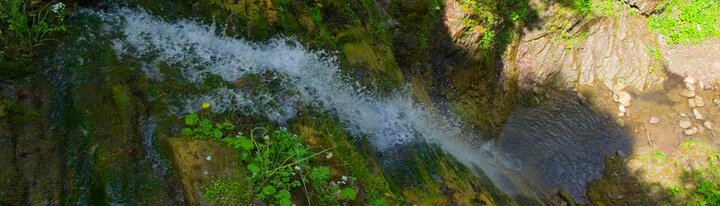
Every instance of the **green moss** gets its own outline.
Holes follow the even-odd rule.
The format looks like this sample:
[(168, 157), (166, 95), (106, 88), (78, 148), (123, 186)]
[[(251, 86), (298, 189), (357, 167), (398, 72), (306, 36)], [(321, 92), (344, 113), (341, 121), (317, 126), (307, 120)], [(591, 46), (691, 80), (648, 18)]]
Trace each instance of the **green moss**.
[(242, 205), (251, 205), (251, 196), (250, 189), (247, 184), (243, 184), (240, 180), (225, 179), (221, 179), (219, 180), (215, 180), (208, 183), (203, 187), (203, 198), (211, 205), (223, 206)]

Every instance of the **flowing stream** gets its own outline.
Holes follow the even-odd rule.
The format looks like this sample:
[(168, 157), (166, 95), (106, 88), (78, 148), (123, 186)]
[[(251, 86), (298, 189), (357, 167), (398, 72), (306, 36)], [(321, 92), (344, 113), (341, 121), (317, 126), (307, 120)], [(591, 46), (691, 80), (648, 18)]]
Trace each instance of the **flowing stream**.
[[(582, 104), (572, 103), (567, 109), (572, 111), (558, 110), (553, 106), (514, 112), (497, 142), (483, 142), (477, 133), (463, 129), (457, 121), (414, 102), (408, 92), (399, 91), (389, 96), (377, 96), (341, 74), (336, 58), (331, 53), (309, 50), (293, 39), (279, 37), (263, 43), (254, 43), (217, 34), (215, 27), (207, 26), (188, 20), (169, 22), (153, 16), (141, 10), (123, 8), (111, 11), (82, 11), (100, 16), (105, 22), (105, 32), (121, 32), (121, 38), (113, 39), (113, 47), (120, 56), (142, 59), (146, 65), (142, 68), (148, 77), (160, 81), (169, 81), (159, 74), (158, 65), (165, 64), (180, 69), (185, 80), (200, 84), (209, 76), (216, 76), (227, 82), (233, 82), (246, 76), (273, 72), (279, 81), (273, 86), (293, 91), (283, 94), (250, 95), (237, 88), (221, 88), (204, 95), (188, 97), (176, 112), (181, 113), (196, 111), (201, 102), (209, 102), (215, 112), (230, 111), (240, 111), (262, 116), (281, 124), (294, 116), (300, 105), (310, 105), (335, 115), (352, 134), (367, 136), (378, 151), (400, 146), (419, 139), (440, 145), (444, 150), (469, 167), (481, 169), (500, 189), (509, 194), (536, 195), (540, 191), (544, 192), (554, 187), (567, 188), (575, 198), (581, 197), (585, 182), (600, 175), (602, 170), (602, 157), (605, 153), (626, 149), (624, 145), (607, 144), (622, 135), (609, 125), (596, 118)], [(279, 106), (260, 109), (271, 101), (279, 102)], [(595, 143), (605, 145), (602, 149), (595, 147)]]

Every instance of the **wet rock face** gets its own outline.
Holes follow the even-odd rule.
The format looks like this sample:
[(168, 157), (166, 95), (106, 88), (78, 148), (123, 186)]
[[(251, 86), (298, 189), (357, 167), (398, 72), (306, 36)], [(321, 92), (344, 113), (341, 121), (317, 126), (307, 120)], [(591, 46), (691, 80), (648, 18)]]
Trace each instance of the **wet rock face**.
[(532, 30), (526, 29), (517, 51), (517, 57), (514, 63), (519, 74), (519, 84), (522, 89), (530, 89), (537, 86), (550, 84), (561, 89), (573, 89), (579, 84), (589, 85), (597, 81), (602, 82), (609, 87), (617, 83), (621, 83), (633, 89), (644, 90), (663, 81), (665, 78), (662, 74), (662, 63), (653, 57), (651, 50), (658, 47), (653, 34), (648, 32), (644, 19), (640, 16), (624, 15), (618, 18), (600, 18), (592, 20), (581, 20), (569, 31), (574, 37), (565, 39), (542, 29)]

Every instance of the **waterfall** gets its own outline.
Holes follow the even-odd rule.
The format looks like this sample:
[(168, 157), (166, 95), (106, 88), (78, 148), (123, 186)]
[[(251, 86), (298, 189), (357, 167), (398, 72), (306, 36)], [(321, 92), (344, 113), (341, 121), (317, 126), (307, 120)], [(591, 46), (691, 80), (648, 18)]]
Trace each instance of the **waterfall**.
[[(236, 88), (220, 88), (201, 96), (189, 97), (181, 113), (196, 111), (200, 102), (210, 102), (215, 112), (230, 111), (245, 108), (256, 115), (261, 115), (280, 124), (295, 115), (296, 105), (307, 104), (330, 113), (340, 120), (348, 131), (355, 136), (367, 136), (375, 148), (380, 151), (406, 144), (418, 138), (441, 146), (445, 151), (470, 168), (480, 168), (502, 190), (509, 194), (531, 194), (527, 181), (514, 174), (512, 169), (504, 169), (515, 165), (506, 165), (508, 161), (501, 161), (490, 143), (479, 142), (477, 133), (465, 131), (452, 119), (441, 115), (413, 101), (409, 93), (400, 91), (387, 96), (378, 96), (360, 86), (357, 82), (344, 77), (340, 71), (338, 61), (332, 53), (307, 49), (299, 42), (291, 38), (277, 37), (261, 44), (217, 34), (215, 27), (203, 25), (190, 20), (179, 20), (175, 22), (167, 22), (142, 10), (122, 8), (111, 11), (82, 11), (96, 14), (107, 22), (104, 30), (122, 33), (121, 38), (113, 39), (113, 46), (119, 56), (129, 56), (146, 60), (147, 66), (143, 69), (150, 78), (162, 79), (156, 70), (157, 64), (164, 63), (180, 69), (185, 80), (201, 84), (207, 75), (220, 76), (224, 81), (233, 82), (248, 75), (270, 72), (277, 73), (282, 83), (271, 86), (285, 87), (294, 91), (293, 96), (249, 95)], [(281, 102), (281, 107), (262, 110), (254, 109), (267, 103), (272, 99)]]

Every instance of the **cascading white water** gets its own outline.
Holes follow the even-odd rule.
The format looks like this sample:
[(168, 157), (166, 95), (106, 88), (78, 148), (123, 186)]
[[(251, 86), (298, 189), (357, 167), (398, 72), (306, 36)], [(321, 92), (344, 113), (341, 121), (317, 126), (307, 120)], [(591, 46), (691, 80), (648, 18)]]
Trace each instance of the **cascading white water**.
[[(109, 31), (120, 30), (124, 37), (113, 40), (114, 48), (119, 54), (153, 60), (149, 64), (165, 63), (179, 68), (186, 79), (193, 82), (201, 83), (205, 74), (219, 75), (223, 80), (231, 82), (248, 75), (271, 71), (284, 76), (283, 86), (292, 87), (300, 94), (280, 101), (287, 103), (280, 109), (259, 112), (250, 110), (280, 123), (295, 115), (293, 102), (303, 102), (333, 113), (353, 135), (368, 135), (373, 145), (380, 151), (410, 142), (417, 138), (439, 145), (448, 153), (470, 168), (480, 168), (500, 189), (509, 194), (531, 194), (527, 181), (513, 174), (513, 170), (506, 169), (505, 161), (501, 161), (488, 143), (476, 142), (477, 134), (463, 130), (452, 120), (437, 114), (414, 102), (409, 94), (401, 92), (385, 97), (378, 97), (341, 75), (336, 58), (325, 52), (308, 50), (295, 40), (286, 38), (276, 38), (262, 44), (255, 43), (215, 34), (215, 28), (184, 20), (171, 23), (150, 15), (144, 11), (124, 8), (108, 12), (85, 11), (101, 16), (108, 23), (105, 29)], [(265, 104), (272, 96), (252, 97), (237, 89), (223, 88), (204, 96), (190, 98), (186, 111), (193, 111), (201, 101), (211, 102), (216, 111), (228, 110)], [(152, 77), (158, 74), (147, 69), (148, 76)]]

